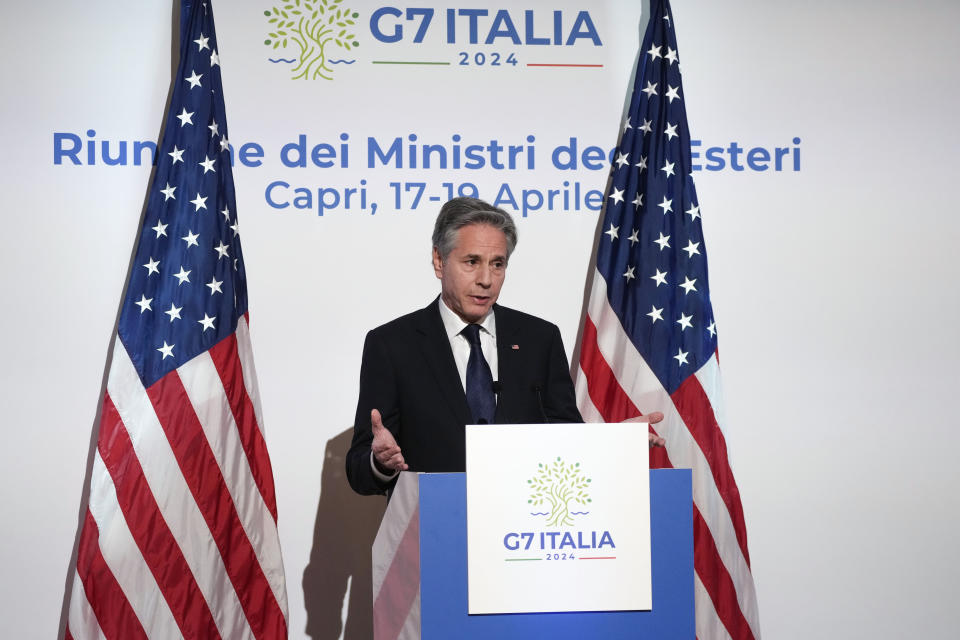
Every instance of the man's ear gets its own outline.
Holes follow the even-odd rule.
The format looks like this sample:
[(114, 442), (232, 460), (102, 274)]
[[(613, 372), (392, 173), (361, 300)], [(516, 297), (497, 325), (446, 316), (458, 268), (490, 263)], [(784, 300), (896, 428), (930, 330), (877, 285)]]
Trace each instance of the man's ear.
[(432, 254), (432, 260), (435, 274), (438, 279), (442, 279), (443, 262), (437, 247), (433, 247)]

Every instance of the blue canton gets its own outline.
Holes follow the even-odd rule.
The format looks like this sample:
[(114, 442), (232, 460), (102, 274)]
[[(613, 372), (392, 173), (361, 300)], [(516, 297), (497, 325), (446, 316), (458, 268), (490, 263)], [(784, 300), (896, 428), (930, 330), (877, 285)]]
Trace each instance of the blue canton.
[(146, 387), (235, 331), (239, 319), (247, 310), (246, 281), (237, 224), (235, 196), (218, 55), (211, 7), (204, 2), (203, 11), (191, 12), (184, 7), (180, 43), (180, 64), (164, 131), (155, 162), (156, 167), (119, 322), (119, 335)]
[(714, 353), (718, 342), (707, 285), (707, 263), (698, 202), (691, 173), (690, 138), (685, 110), (675, 33), (668, 3), (660, 2), (654, 11), (642, 45), (640, 67), (618, 149), (611, 168), (612, 178), (597, 255), (597, 268), (606, 282), (608, 301), (632, 342), (668, 392), (673, 393), (687, 377), (699, 369)]

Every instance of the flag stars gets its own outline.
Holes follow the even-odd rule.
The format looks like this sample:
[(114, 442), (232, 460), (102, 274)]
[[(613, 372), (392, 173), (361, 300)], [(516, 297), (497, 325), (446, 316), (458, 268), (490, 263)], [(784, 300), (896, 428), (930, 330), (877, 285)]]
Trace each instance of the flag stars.
[(198, 246), (197, 237), (198, 239), (199, 235), (192, 232), (192, 230), (188, 230), (188, 234), (180, 239), (184, 240), (186, 243), (186, 248), (193, 246)]
[(189, 283), (190, 282), (189, 278), (190, 270), (185, 270), (181, 265), (180, 271), (172, 276), (179, 279), (178, 286), (183, 284), (185, 282)]
[(675, 163), (667, 161), (665, 163), (661, 170), (666, 173), (666, 177), (670, 177), (675, 174), (674, 166), (675, 168)]
[(229, 257), (228, 253), (229, 249), (229, 245), (227, 245), (221, 241), (219, 245), (213, 249), (218, 253), (218, 260), (224, 257)]
[(692, 291), (697, 291), (696, 286), (695, 288), (696, 279), (691, 280), (689, 277), (685, 276), (685, 281), (679, 285), (679, 286), (685, 290), (685, 294), (689, 294)]
[(239, 232), (239, 228), (238, 221), (235, 221), (229, 228), (233, 231), (234, 235), (234, 237), (238, 236)]
[(636, 198), (630, 203), (632, 204), (637, 208), (643, 206), (643, 194), (638, 192)]
[(623, 202), (623, 198), (624, 190), (615, 188), (614, 187), (613, 192), (609, 197), (613, 200), (615, 204), (619, 204)]
[(203, 167), (204, 171), (203, 172), (204, 176), (209, 170), (215, 172), (214, 165), (216, 159), (211, 159), (205, 155), (205, 160), (197, 164)]
[(625, 133), (627, 130), (632, 128), (630, 121), (630, 117), (628, 116), (624, 124), (623, 132)]
[(209, 317), (208, 314), (204, 313), (204, 318), (197, 322), (203, 326), (202, 332), (204, 332), (208, 329), (215, 329), (214, 322), (216, 319), (216, 317)]
[(647, 156), (641, 156), (639, 162), (634, 165), (634, 166), (638, 168), (639, 171), (644, 171), (647, 167)]
[(667, 53), (662, 57), (670, 63), (671, 67), (673, 63), (677, 61), (677, 51), (672, 49), (668, 44), (667, 49)]
[(681, 332), (688, 328), (692, 328), (692, 315), (688, 316), (681, 312), (681, 316), (679, 320), (675, 321), (681, 326)]
[(655, 275), (651, 276), (651, 279), (655, 281), (657, 288), (662, 284), (666, 284), (666, 280), (667, 272), (662, 272), (657, 268)]
[(158, 224), (150, 229), (155, 231), (156, 235), (156, 239), (158, 239), (162, 236), (167, 236), (166, 230), (169, 225), (165, 224), (158, 220)]
[(210, 56), (210, 64), (211, 68), (219, 65), (219, 58), (218, 54), (216, 50), (213, 50)]
[(680, 87), (673, 87), (668, 84), (668, 89), (665, 96), (669, 101), (672, 105), (673, 99), (679, 99), (678, 91)]
[(643, 124), (638, 128), (646, 134), (652, 132), (652, 120), (643, 119)]
[(668, 138), (668, 139), (672, 141), (672, 138), (677, 136), (676, 130), (678, 125), (668, 123), (664, 133)]
[(632, 229), (632, 232), (628, 239), (632, 246), (639, 242), (638, 234), (639, 230), (637, 229)]
[(184, 80), (190, 83), (190, 89), (197, 87), (202, 86), (200, 79), (201, 79), (203, 74), (198, 74), (194, 71), (192, 71), (191, 76), (183, 78)]
[(683, 352), (682, 349), (678, 349), (678, 354), (672, 357), (678, 361), (678, 367), (688, 363), (687, 358), (689, 352)]
[(653, 304), (651, 312), (645, 315), (651, 318), (652, 324), (655, 324), (658, 320), (663, 322), (663, 315), (662, 317), (663, 308), (658, 308)]
[(192, 117), (195, 112), (187, 112), (185, 106), (182, 110), (181, 114), (176, 116), (180, 121), (181, 128), (187, 124), (193, 124)]
[(150, 257), (148, 263), (141, 266), (147, 268), (148, 272), (148, 277), (153, 273), (159, 274), (159, 270), (158, 267), (160, 263), (159, 261), (154, 261), (152, 257)]
[(175, 145), (172, 151), (168, 153), (172, 159), (172, 164), (174, 165), (178, 162), (183, 162), (183, 157), (184, 150), (180, 149)]
[(658, 206), (663, 209), (663, 213), (665, 216), (668, 212), (672, 212), (672, 199), (668, 199), (665, 195), (662, 202)]
[(202, 197), (198, 191), (196, 198), (190, 202), (195, 206), (195, 212), (200, 210), (200, 208), (207, 209), (206, 204), (207, 197)]
[(140, 307), (141, 314), (148, 310), (152, 310), (151, 304), (153, 298), (148, 299), (142, 294), (140, 301), (133, 303)]
[(652, 44), (651, 48), (646, 53), (651, 56), (651, 62), (658, 58), (663, 57), (661, 51), (663, 47), (653, 44)]
[(208, 49), (210, 48), (208, 44), (209, 38), (204, 36), (201, 31), (199, 39), (192, 41), (198, 44), (198, 52), (204, 49)]
[(168, 345), (164, 339), (162, 347), (155, 349), (162, 354), (162, 360), (166, 359), (166, 357), (173, 357), (173, 347), (176, 346), (172, 344)]
[(628, 266), (627, 271), (623, 275), (626, 279), (628, 283), (633, 279), (635, 279), (635, 267), (631, 266)]
[(687, 247), (683, 248), (682, 250), (688, 252), (688, 258), (692, 258), (696, 254), (700, 254), (699, 247), (700, 242), (694, 243), (691, 239), (688, 243)]
[(181, 319), (180, 312), (184, 307), (178, 307), (173, 303), (171, 303), (171, 308), (163, 313), (169, 315), (171, 324), (175, 319)]
[(669, 244), (670, 236), (666, 236), (660, 231), (658, 240), (654, 240), (654, 243), (659, 245), (660, 251), (662, 251), (666, 248), (668, 248), (672, 245)]
[(715, 337), (716, 334), (715, 321), (711, 321), (709, 325), (706, 327), (707, 331), (710, 335), (711, 338)]
[(219, 144), (220, 146), (220, 150), (223, 151), (229, 149), (230, 144), (227, 138), (222, 136)]
[(603, 232), (610, 237), (611, 243), (618, 238), (618, 234), (619, 226), (614, 226), (613, 223), (610, 223), (610, 227), (607, 231)]
[(211, 130), (211, 136), (215, 136), (219, 135), (218, 125), (216, 121), (212, 119), (212, 123), (207, 128)]
[(658, 95), (656, 88), (658, 83), (653, 83), (647, 80), (647, 86), (641, 91), (646, 94), (647, 94), (648, 98), (654, 95)]
[(223, 293), (221, 287), (224, 281), (219, 281), (212, 277), (211, 282), (204, 285), (211, 289), (211, 296), (216, 293)]
[(690, 209), (687, 210), (686, 213), (691, 216), (691, 222), (695, 221), (698, 217), (702, 217), (699, 211), (699, 205), (691, 205)]
[(226, 221), (229, 222), (230, 218), (230, 212), (228, 208), (229, 207), (225, 207), (220, 213), (224, 216)]
[(164, 202), (165, 202), (171, 199), (175, 199), (175, 194), (176, 187), (172, 187), (169, 183), (166, 183), (165, 188), (159, 191), (164, 195)]
[(625, 165), (629, 165), (628, 154), (626, 153), (619, 153), (618, 151), (618, 156), (616, 160), (616, 165), (617, 163), (618, 168), (622, 168)]

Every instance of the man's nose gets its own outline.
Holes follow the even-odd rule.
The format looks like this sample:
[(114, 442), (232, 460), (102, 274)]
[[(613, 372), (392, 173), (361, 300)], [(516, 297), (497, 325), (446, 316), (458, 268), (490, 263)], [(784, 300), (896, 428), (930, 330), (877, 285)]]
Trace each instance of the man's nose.
[(493, 270), (490, 265), (481, 265), (477, 271), (477, 284), (485, 288), (491, 287), (492, 282), (492, 274)]

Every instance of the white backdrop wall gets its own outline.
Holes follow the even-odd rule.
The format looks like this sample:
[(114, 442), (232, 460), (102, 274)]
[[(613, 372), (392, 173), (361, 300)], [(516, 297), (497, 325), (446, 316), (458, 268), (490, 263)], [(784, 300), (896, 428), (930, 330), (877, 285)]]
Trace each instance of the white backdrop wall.
[[(956, 396), (960, 389), (956, 250), (960, 228), (954, 205), (960, 105), (957, 2), (774, 2), (674, 0), (690, 131), (707, 146), (790, 147), (790, 161), (782, 171), (726, 168), (697, 172), (726, 390), (729, 449), (743, 500), (764, 635), (769, 638), (950, 637), (960, 561), (955, 540), (959, 522)], [(506, 3), (392, 5), (436, 8), (437, 16), (422, 43), (412, 42), (416, 24), (386, 17), (381, 26), (405, 23), (404, 40), (387, 44), (371, 34), (370, 17), (385, 4), (355, 0), (357, 49), (335, 54), (356, 63), (333, 65), (333, 80), (291, 80), (290, 64), (267, 59), (296, 52), (266, 46), (270, 2), (222, 0), (215, 5), (231, 142), (262, 145), (262, 165), (234, 168), (249, 281), (252, 333), (275, 476), (289, 596), (291, 638), (337, 638), (347, 617), (346, 637), (364, 637), (363, 605), (342, 599), (358, 548), (342, 533), (375, 527), (379, 500), (349, 495), (339, 461), (352, 424), (361, 346), (365, 330), (426, 303), (439, 290), (429, 267), (429, 232), (446, 184), (474, 183), (487, 200), (506, 182), (514, 189), (605, 188), (606, 169), (559, 170), (549, 156), (559, 144), (613, 148), (647, 12), (646, 2), (529, 2), (537, 35), (551, 35), (552, 11), (561, 10), (566, 36), (578, 12), (587, 10), (602, 46), (581, 37), (572, 45), (469, 44), (466, 18), (450, 45), (441, 18), (449, 8), (509, 9), (523, 38), (523, 10)], [(149, 166), (69, 158), (70, 140), (107, 142), (114, 157), (121, 141), (157, 140), (169, 83), (174, 9), (169, 2), (91, 2), (24, 2), (5, 8), (2, 31), (2, 229), (0, 268), (3, 421), (0, 611), (5, 637), (50, 638), (57, 628), (108, 349), (149, 175)], [(572, 351), (597, 214), (584, 208), (518, 215), (521, 239), (501, 301), (555, 321)], [(534, 146), (535, 169), (423, 169), (368, 166), (367, 138), (386, 144), (413, 134), (426, 143), (500, 143)], [(277, 180), (308, 189), (363, 187), (378, 210), (337, 207), (324, 212), (273, 208), (264, 191)], [(280, 148), (305, 134), (308, 144), (339, 144), (348, 135), (347, 167), (287, 167)], [(392, 182), (427, 182), (424, 202), (395, 206)], [(529, 62), (603, 64), (600, 68), (526, 67)], [(375, 61), (448, 61), (450, 66), (377, 65)], [(461, 53), (484, 53), (484, 66), (460, 66)]]

